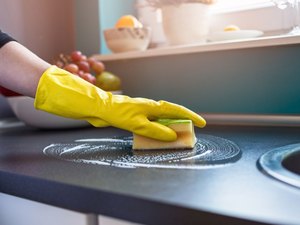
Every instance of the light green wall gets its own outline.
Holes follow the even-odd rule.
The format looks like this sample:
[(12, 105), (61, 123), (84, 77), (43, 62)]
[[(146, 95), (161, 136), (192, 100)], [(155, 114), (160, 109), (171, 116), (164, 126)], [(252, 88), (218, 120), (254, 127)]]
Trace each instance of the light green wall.
[(99, 6), (99, 0), (87, 0), (89, 1), (81, 0), (75, 0), (75, 36), (76, 48), (82, 52), (87, 55), (91, 55), (100, 52), (100, 23), (99, 10), (98, 12)]
[(88, 55), (99, 53), (105, 54), (110, 52), (107, 48), (103, 36), (103, 30), (108, 28), (112, 28), (116, 22), (122, 15), (129, 14), (135, 15), (135, 0), (87, 0), (89, 1), (81, 0), (75, 0), (75, 24), (76, 48), (81, 51)]
[(116, 22), (122, 15), (129, 14), (135, 15), (135, 12), (134, 7), (135, 1), (133, 0), (99, 0), (100, 23), (101, 41), (101, 53), (105, 54), (111, 52), (108, 50), (103, 37), (103, 30), (109, 28), (113, 28)]
[(233, 113), (286, 114), (300, 114), (300, 68), (299, 64), (300, 52), (300, 44), (296, 45), (256, 48), (197, 53), (168, 56), (121, 60), (106, 62), (107, 69), (120, 76), (123, 83), (123, 90), (125, 94), (135, 97), (145, 97), (152, 98), (157, 100), (162, 99), (171, 101), (188, 107), (198, 112), (217, 113)]

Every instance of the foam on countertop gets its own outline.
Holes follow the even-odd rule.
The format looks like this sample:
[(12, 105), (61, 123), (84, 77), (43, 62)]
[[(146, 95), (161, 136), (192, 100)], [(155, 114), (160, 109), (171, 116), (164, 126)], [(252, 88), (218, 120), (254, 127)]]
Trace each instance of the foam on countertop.
[(43, 151), (46, 155), (64, 160), (80, 163), (86, 163), (98, 165), (112, 166), (126, 168), (136, 168), (140, 167), (147, 168), (185, 169), (199, 169), (223, 166), (236, 161), (241, 157), (241, 152), (238, 146), (231, 141), (223, 138), (209, 135), (197, 135), (197, 142), (193, 150), (161, 150), (141, 151), (137, 152), (132, 150), (132, 137), (122, 137), (86, 139), (82, 139), (76, 140), (72, 143), (58, 143), (47, 146)]

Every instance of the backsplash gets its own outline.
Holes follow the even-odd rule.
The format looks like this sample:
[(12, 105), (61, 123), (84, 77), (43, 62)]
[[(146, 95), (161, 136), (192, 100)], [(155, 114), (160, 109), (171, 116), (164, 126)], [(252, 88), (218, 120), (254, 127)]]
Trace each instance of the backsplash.
[(227, 50), (176, 55), (111, 61), (106, 62), (107, 69), (121, 77), (123, 84), (123, 91), (126, 95), (153, 98), (157, 100), (162, 99), (168, 100), (185, 106), (199, 112), (212, 113), (290, 114), (300, 114), (300, 94), (299, 96), (300, 70), (299, 63), (297, 62), (300, 57), (300, 44), (282, 46), (249, 48), (233, 50)]

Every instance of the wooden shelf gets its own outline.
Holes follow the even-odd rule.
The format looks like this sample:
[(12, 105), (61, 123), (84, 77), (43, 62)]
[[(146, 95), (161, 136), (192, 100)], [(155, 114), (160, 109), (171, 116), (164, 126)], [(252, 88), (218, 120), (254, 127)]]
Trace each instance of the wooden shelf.
[(149, 49), (145, 51), (127, 52), (123, 53), (107, 54), (98, 54), (92, 56), (98, 60), (105, 61), (109, 61), (124, 60), (138, 58), (142, 58), (173, 55), (186, 54), (214, 51), (252, 48), (274, 46), (298, 44), (300, 44), (300, 35), (282, 35), (280, 36), (270, 36), (257, 38), (253, 39), (249, 39), (230, 41), (217, 42), (211, 43), (199, 44), (176, 46), (171, 46)]

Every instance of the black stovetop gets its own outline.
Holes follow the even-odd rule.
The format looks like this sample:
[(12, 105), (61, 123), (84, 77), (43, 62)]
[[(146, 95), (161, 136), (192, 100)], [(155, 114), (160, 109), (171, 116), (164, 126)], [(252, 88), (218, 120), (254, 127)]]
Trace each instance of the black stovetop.
[(82, 163), (64, 160), (43, 154), (43, 149), (52, 144), (68, 144), (80, 139), (110, 138), (121, 136), (129, 137), (131, 133), (113, 128), (87, 128), (64, 130), (39, 130), (23, 126), (0, 129), (0, 191), (9, 194), (80, 212), (101, 214), (144, 224), (247, 224), (265, 223), (270, 224), (300, 224), (300, 190), (265, 175), (258, 169), (257, 160), (264, 153), (274, 148), (289, 144), (300, 143), (300, 128), (276, 127), (209, 126), (203, 129), (196, 129), (197, 135), (212, 136), (225, 139), (235, 144), (241, 151), (240, 157), (223, 165), (195, 169), (157, 168), (138, 167), (134, 168)]

